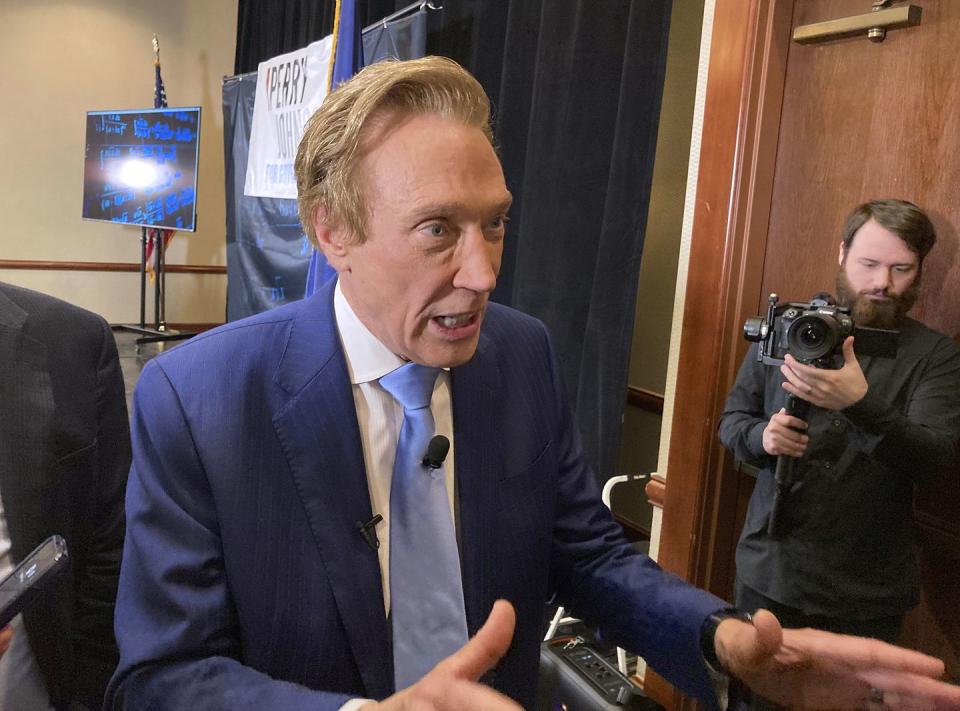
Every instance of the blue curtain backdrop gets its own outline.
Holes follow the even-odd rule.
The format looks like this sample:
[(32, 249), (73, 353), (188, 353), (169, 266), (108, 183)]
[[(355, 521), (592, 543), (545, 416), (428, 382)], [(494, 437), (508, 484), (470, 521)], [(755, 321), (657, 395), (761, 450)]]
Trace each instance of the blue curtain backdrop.
[[(257, 70), (259, 63), (275, 56), (301, 48), (332, 33), (336, 0), (238, 0), (237, 38), (234, 71), (235, 76)], [(362, 27), (367, 27), (408, 6), (411, 0), (358, 0), (358, 9)]]
[(362, 38), (365, 64), (369, 64), (389, 58), (412, 58), (424, 56), (427, 36), (427, 12), (419, 12), (399, 19), (390, 23), (388, 28), (379, 25), (364, 32)]
[(515, 198), (495, 299), (544, 320), (554, 338), (584, 443), (602, 482), (615, 474), (626, 393), (638, 280), (650, 194), (669, 33), (671, 0), (564, 0), (460, 0), (444, 4), (443, 12), (429, 17), (427, 53), (451, 56), (473, 72), (486, 89), (494, 105), (495, 133), (508, 185)]
[[(624, 406), (640, 263), (648, 210), (667, 49), (671, 0), (447, 0), (442, 11), (427, 13), (426, 53), (454, 57), (478, 78), (493, 102), (496, 137), (509, 188), (515, 197), (500, 278), (493, 298), (543, 319), (553, 335), (584, 443), (602, 481), (614, 475)], [(283, 36), (327, 23), (325, 33), (331, 32), (333, 3), (302, 0), (240, 0), (236, 71), (250, 71), (260, 61), (323, 36), (323, 31), (290, 48), (263, 47)], [(401, 1), (387, 7), (372, 0), (364, 4), (366, 25), (407, 4)]]
[[(243, 194), (257, 76), (256, 71), (225, 79), (222, 90), (224, 119), (227, 225), (227, 260), (228, 282), (227, 318), (230, 322), (304, 297), (312, 249), (301, 228), (294, 200), (248, 197)], [(363, 35), (364, 61), (369, 64), (389, 57), (408, 59), (424, 56), (426, 36), (425, 13), (416, 13), (386, 26), (378, 25)]]

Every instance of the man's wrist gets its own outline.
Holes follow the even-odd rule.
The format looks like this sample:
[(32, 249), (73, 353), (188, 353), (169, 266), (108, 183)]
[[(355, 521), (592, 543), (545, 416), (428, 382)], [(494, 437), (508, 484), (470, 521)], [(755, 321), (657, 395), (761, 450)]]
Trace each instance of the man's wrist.
[(701, 651), (716, 697), (718, 707), (723, 711), (728, 711), (750, 703), (751, 699), (750, 691), (737, 677), (733, 676), (720, 659), (717, 648), (717, 632), (722, 622), (733, 619), (752, 624), (752, 618), (750, 614), (734, 608), (724, 608), (710, 615), (704, 622), (701, 628)]
[(730, 675), (730, 671), (721, 661), (717, 652), (716, 635), (719, 625), (725, 620), (736, 619), (752, 625), (752, 618), (750, 614), (736, 608), (731, 607), (719, 610), (708, 616), (701, 627), (701, 650), (704, 660), (713, 671)]

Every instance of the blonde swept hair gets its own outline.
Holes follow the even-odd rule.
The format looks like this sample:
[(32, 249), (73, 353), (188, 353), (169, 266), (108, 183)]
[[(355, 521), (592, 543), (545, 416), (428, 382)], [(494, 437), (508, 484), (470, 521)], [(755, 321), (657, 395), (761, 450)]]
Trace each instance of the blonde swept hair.
[(437, 114), (480, 129), (493, 146), (489, 100), (479, 82), (455, 61), (442, 57), (433, 56), (406, 61), (387, 60), (370, 65), (331, 92), (307, 123), (295, 158), (295, 170), (298, 192), (298, 212), (303, 228), (314, 246), (318, 246), (314, 225), (317, 210), (323, 208), (333, 222), (345, 228), (356, 242), (364, 242), (367, 211), (363, 188), (358, 175), (359, 155), (366, 128), (371, 120), (394, 115)]

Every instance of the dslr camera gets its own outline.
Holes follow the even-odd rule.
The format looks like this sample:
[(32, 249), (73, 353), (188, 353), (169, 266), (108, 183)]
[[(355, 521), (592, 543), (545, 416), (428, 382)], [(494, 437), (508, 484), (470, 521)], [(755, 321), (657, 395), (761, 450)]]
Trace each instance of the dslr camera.
[(781, 365), (787, 352), (799, 362), (825, 369), (840, 369), (844, 363), (842, 344), (848, 336), (854, 335), (857, 354), (891, 358), (896, 356), (899, 332), (858, 326), (854, 324), (849, 308), (837, 305), (831, 294), (820, 292), (807, 303), (791, 302), (780, 304), (778, 294), (769, 295), (767, 315), (748, 318), (744, 325), (744, 337), (750, 342), (759, 342), (758, 361), (770, 365)]

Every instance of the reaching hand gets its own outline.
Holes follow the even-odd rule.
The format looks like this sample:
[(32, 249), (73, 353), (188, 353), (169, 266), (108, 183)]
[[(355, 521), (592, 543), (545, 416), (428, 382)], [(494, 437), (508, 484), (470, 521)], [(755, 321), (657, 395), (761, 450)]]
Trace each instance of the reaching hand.
[(484, 673), (495, 666), (508, 649), (514, 632), (515, 612), (509, 602), (498, 599), (484, 625), (471, 640), (458, 651), (438, 664), (420, 681), (377, 704), (370, 704), (362, 708), (380, 711), (407, 711), (413, 709), (420, 711), (462, 711), (466, 709), (482, 709), (486, 711), (521, 711), (521, 707), (503, 695), (476, 682)]
[(781, 386), (788, 392), (819, 407), (830, 410), (842, 410), (856, 403), (866, 395), (868, 388), (866, 379), (854, 353), (854, 338), (850, 335), (843, 343), (844, 366), (838, 370), (818, 368), (800, 363), (788, 353), (785, 357), (785, 364), (781, 366), (781, 371), (787, 380)]
[(912, 711), (939, 710), (960, 710), (960, 688), (936, 680), (944, 673), (944, 665), (940, 660), (876, 640), (830, 633), (813, 629), (783, 630), (774, 614), (761, 609), (754, 617), (752, 625), (733, 618), (725, 620), (718, 626), (715, 639), (717, 656), (721, 664), (756, 693), (772, 702), (799, 709), (908, 709)]
[(764, 430), (762, 436), (763, 449), (769, 454), (773, 456), (785, 455), (798, 458), (804, 454), (810, 437), (800, 430), (806, 430), (808, 426), (804, 420), (786, 414), (786, 409), (782, 407), (779, 412), (773, 415)]

